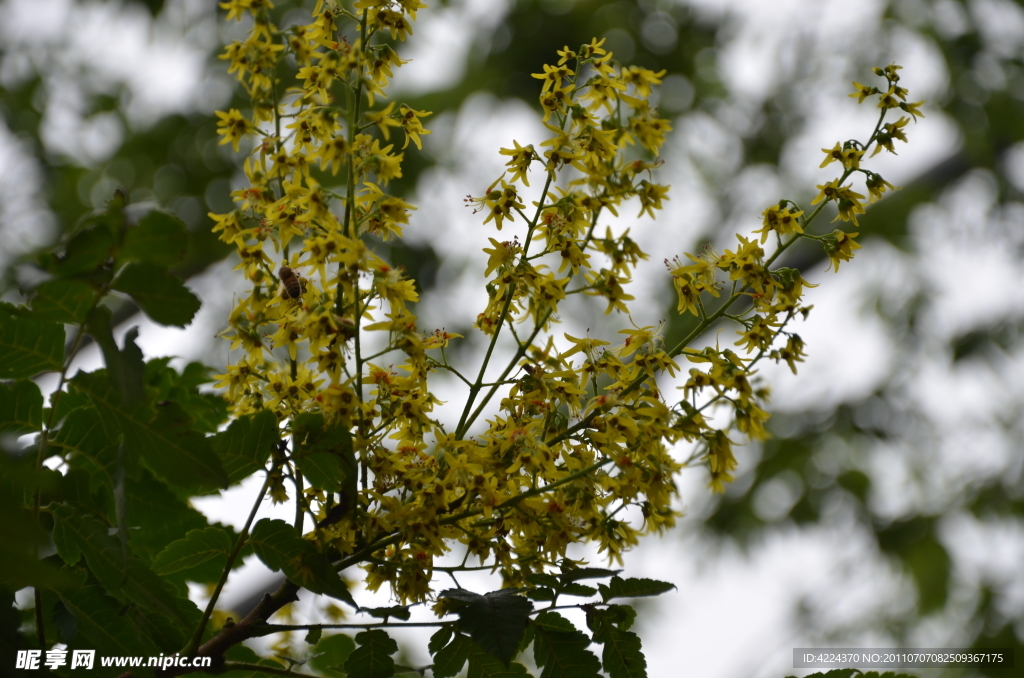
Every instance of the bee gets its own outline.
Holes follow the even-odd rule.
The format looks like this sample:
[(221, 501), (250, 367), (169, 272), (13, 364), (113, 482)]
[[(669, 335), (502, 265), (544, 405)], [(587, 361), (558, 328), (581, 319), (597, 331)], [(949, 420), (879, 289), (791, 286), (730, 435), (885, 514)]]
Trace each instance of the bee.
[(296, 274), (292, 268), (283, 265), (278, 272), (282, 287), (281, 293), (284, 298), (289, 299), (296, 299), (300, 297), (305, 290), (305, 285)]

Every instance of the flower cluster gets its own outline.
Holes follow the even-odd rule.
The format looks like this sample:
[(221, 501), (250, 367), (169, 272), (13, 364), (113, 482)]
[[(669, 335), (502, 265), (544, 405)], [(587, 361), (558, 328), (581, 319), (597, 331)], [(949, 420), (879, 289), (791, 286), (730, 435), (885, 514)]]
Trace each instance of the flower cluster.
[[(608, 312), (628, 313), (632, 272), (647, 258), (626, 231), (598, 230), (602, 216), (630, 208), (652, 218), (668, 199), (668, 187), (657, 183), (658, 151), (672, 127), (648, 101), (665, 72), (618, 65), (600, 41), (558, 51), (558, 62), (542, 67), (539, 103), (549, 138), (500, 150), (508, 169), (469, 203), (497, 230), (519, 230), (508, 240), (490, 239), (486, 271), (488, 299), (475, 324), (490, 346), (475, 378), (464, 376), (447, 361), (444, 349), (460, 336), (443, 330), (420, 331), (412, 304), (419, 300), (415, 283), (374, 253), (374, 242), (401, 237), (414, 207), (385, 189), (400, 176), (408, 146), (422, 147), (427, 112), (384, 100), (393, 71), (403, 64), (393, 45), (410, 34), (420, 3), (415, 0), (357, 0), (351, 12), (328, 0), (317, 2), (312, 23), (283, 30), (273, 24), (268, 0), (232, 0), (222, 4), (232, 18), (253, 17), (250, 35), (223, 55), (252, 99), (252, 111), (219, 113), (222, 142), (236, 149), (253, 139), (244, 167), (249, 186), (233, 193), (237, 210), (211, 215), (220, 238), (234, 246), (251, 291), (236, 304), (226, 333), (238, 357), (221, 378), (237, 418), (269, 409), (292, 438), (271, 460), (272, 497), (285, 500), (291, 478), (299, 510), (314, 515), (316, 544), (364, 565), (372, 590), (387, 584), (402, 602), (430, 597), (433, 561), (459, 543), (514, 585), (563, 561), (569, 544), (590, 540), (615, 561), (644, 534), (674, 525), (675, 473), (695, 459), (706, 460), (713, 490), (721, 491), (736, 466), (728, 431), (764, 438), (766, 391), (754, 385), (754, 366), (764, 356), (796, 366), (804, 344), (783, 328), (798, 313), (806, 283), (795, 269), (770, 269), (776, 256), (795, 239), (817, 237), (837, 264), (853, 255), (855, 234), (807, 235), (806, 226), (826, 202), (836, 202), (840, 219), (856, 221), (863, 197), (842, 184), (872, 142), (884, 146), (901, 133), (902, 125), (877, 130), (867, 145), (851, 143), (827, 151), (847, 172), (821, 188), (812, 216), (787, 199), (765, 211), (759, 239), (740, 236), (737, 247), (668, 263), (682, 312), (699, 317), (699, 327), (675, 347), (667, 347), (659, 327), (628, 327), (623, 344), (553, 332), (561, 303), (574, 293), (599, 298)], [(303, 483), (303, 451), (312, 445), (305, 418), (312, 414), (347, 433), (357, 469), (345, 470), (346, 482), (311, 472)], [(432, 372), (453, 372), (468, 388), (459, 425), (450, 431), (433, 414), (442, 403), (429, 391)], [(729, 349), (691, 350), (689, 343), (722, 317), (739, 321), (743, 356)], [(657, 386), (660, 375), (683, 375), (677, 357), (694, 364), (675, 404)], [(503, 369), (489, 364), (502, 331), (515, 337), (515, 352)], [(733, 425), (712, 424), (711, 407), (729, 407)], [(874, 199), (893, 186), (870, 172), (868, 186)], [(682, 440), (699, 450), (689, 462), (674, 456)], [(523, 196), (532, 175), (541, 192), (530, 208)], [(296, 83), (284, 89), (276, 78), (290, 64)], [(772, 257), (762, 247), (773, 232), (781, 243)], [(740, 316), (726, 313), (741, 298), (750, 304)], [(356, 477), (358, 499), (344, 496)], [(352, 509), (339, 518), (336, 507), (350, 504)], [(899, 87), (886, 96), (906, 97)]]

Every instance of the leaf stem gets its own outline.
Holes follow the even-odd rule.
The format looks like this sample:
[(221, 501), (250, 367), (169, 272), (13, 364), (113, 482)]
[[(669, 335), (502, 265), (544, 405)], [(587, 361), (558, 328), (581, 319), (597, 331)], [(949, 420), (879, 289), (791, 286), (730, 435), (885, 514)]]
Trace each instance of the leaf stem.
[(249, 530), (271, 482), (272, 472), (268, 472), (262, 487), (253, 505), (246, 522), (235, 543), (216, 587), (207, 605), (200, 622), (188, 645), (182, 650), (182, 654), (187, 655), (195, 654), (201, 643), (203, 634), (224, 586), (229, 576), (235, 561), (244, 547), (248, 537)]

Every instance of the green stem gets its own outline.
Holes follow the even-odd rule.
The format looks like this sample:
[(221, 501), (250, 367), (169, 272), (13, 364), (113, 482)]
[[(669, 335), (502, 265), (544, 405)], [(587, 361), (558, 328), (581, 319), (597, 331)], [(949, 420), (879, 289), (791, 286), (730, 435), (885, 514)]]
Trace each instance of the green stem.
[[(499, 335), (508, 316), (509, 310), (512, 304), (517, 283), (513, 281), (506, 291), (508, 296), (494, 329), (489, 345), (477, 377), (470, 391), (467, 401), (455, 433), (456, 439), (462, 439), (469, 427), (468, 416), (471, 411), (477, 395), (481, 390), (486, 370), (495, 348)], [(529, 223), (527, 235), (520, 258), (519, 267), (525, 263), (534, 230), (544, 207), (545, 201), (554, 178), (554, 172), (549, 171), (546, 180), (541, 196), (537, 204), (537, 209), (533, 220)]]
[(268, 489), (271, 481), (272, 473), (268, 472), (263, 485), (253, 505), (246, 522), (235, 543), (216, 587), (207, 605), (200, 622), (188, 645), (182, 651), (183, 655), (194, 655), (200, 646), (206, 627), (233, 566), (247, 540), (250, 527)]
[[(60, 373), (58, 385), (51, 397), (50, 409), (49, 414), (40, 434), (39, 447), (37, 454), (35, 469), (37, 478), (41, 471), (49, 441), (49, 437), (62, 393), (67, 380), (67, 373), (85, 335), (86, 320), (78, 328)], [(36, 586), (33, 592), (38, 643), (42, 649), (46, 650), (45, 621), (43, 615), (42, 591)], [(41, 502), (41, 491), (38, 486), (33, 495), (33, 507), (32, 512), (33, 524), (38, 524), (38, 518)], [(99, 289), (84, 317), (87, 319), (97, 307), (102, 298), (106, 295), (108, 288), (104, 286)]]

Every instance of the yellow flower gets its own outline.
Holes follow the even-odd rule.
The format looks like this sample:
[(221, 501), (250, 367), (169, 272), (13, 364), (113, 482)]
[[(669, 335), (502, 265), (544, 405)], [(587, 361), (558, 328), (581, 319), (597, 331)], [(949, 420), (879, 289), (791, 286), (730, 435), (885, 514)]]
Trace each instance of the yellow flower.
[(917, 117), (925, 118), (924, 114), (917, 108), (925, 103), (923, 100), (915, 103), (900, 103), (899, 108), (912, 116), (916, 122)]
[(218, 124), (217, 132), (223, 137), (219, 143), (220, 145), (231, 143), (233, 150), (237, 152), (239, 149), (239, 143), (253, 128), (252, 124), (242, 116), (238, 109), (230, 109), (227, 113), (217, 110), (216, 115), (220, 120)]
[(400, 108), (400, 114), (399, 121), (406, 134), (406, 140), (403, 149), (407, 147), (410, 140), (416, 145), (417, 149), (422, 149), (420, 135), (427, 135), (432, 133), (423, 127), (420, 118), (429, 116), (433, 113), (426, 111), (417, 111), (403, 104)]
[(533, 78), (539, 79), (544, 81), (542, 90), (542, 94), (546, 92), (553, 87), (560, 87), (563, 79), (572, 78), (576, 73), (563, 65), (555, 66), (544, 64), (543, 66), (544, 72), (537, 74), (531, 74)]
[(396, 105), (395, 102), (390, 102), (386, 108), (379, 111), (371, 111), (366, 113), (365, 117), (369, 123), (377, 126), (385, 140), (390, 140), (390, 135), (389, 128), (402, 126), (401, 122), (393, 117), (391, 117)]
[(852, 259), (854, 251), (862, 247), (852, 239), (859, 235), (859, 233), (846, 233), (836, 228), (831, 234), (827, 234), (821, 237), (822, 242), (826, 253), (830, 260), (829, 269), (834, 268), (837, 273), (841, 261), (848, 261)]
[(863, 85), (855, 81), (854, 80), (855, 91), (848, 96), (855, 98), (858, 98), (858, 103), (862, 103), (866, 97), (880, 93), (877, 87)]
[(882, 195), (887, 189), (891, 191), (899, 190), (899, 188), (886, 181), (878, 174), (869, 172), (866, 184), (871, 198), (871, 202), (874, 202), (882, 197)]

